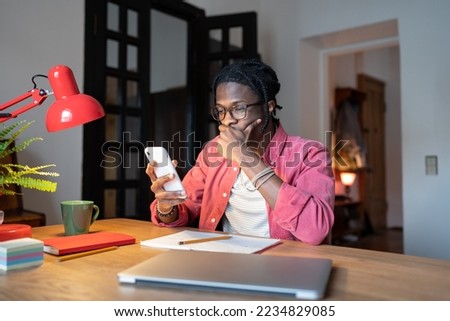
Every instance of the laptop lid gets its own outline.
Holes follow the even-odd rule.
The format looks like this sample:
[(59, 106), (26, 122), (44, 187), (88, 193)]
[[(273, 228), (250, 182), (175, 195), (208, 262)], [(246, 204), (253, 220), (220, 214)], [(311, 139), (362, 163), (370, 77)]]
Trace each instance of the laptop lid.
[(328, 259), (276, 256), (253, 254), (171, 250), (149, 259), (119, 273), (118, 277), (119, 283), (135, 283), (146, 282), (195, 286), (262, 292), (277, 294), (292, 295), (299, 299), (305, 299), (316, 300), (324, 297), (333, 262)]

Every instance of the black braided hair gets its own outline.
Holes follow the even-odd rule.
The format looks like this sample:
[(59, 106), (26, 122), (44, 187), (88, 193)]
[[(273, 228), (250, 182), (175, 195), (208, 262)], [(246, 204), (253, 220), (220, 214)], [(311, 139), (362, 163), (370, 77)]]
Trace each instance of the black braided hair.
[(223, 83), (233, 82), (248, 86), (257, 94), (260, 100), (264, 102), (264, 116), (263, 125), (261, 131), (262, 132), (267, 128), (269, 121), (269, 117), (272, 117), (273, 122), (278, 126), (279, 119), (275, 118), (275, 109), (271, 115), (269, 114), (268, 103), (270, 100), (274, 100), (277, 108), (279, 109), (283, 108), (276, 103), (276, 95), (280, 89), (280, 84), (274, 70), (269, 66), (257, 59), (248, 59), (228, 65), (221, 69), (217, 75), (213, 83), (213, 97), (214, 105), (216, 102), (216, 90), (219, 85)]

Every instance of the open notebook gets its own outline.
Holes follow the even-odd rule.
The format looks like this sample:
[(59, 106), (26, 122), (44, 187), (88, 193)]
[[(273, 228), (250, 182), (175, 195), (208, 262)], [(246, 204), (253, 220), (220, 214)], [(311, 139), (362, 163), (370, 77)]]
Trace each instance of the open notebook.
[(275, 294), (291, 295), (299, 299), (306, 299), (315, 300), (320, 299), (324, 296), (332, 266), (332, 261), (327, 259), (292, 257), (220, 252), (198, 251), (188, 251), (170, 250), (149, 259), (119, 273), (118, 277), (119, 283), (140, 283), (156, 285), (173, 285), (222, 289), (245, 291), (254, 291)]
[[(204, 232), (193, 230), (183, 230), (183, 231), (176, 233), (156, 238), (141, 241), (141, 245), (150, 247), (166, 249), (203, 251), (222, 252), (245, 253), (254, 253), (259, 252), (277, 244), (281, 241), (277, 239), (237, 235), (231, 235), (219, 233)], [(189, 240), (200, 240), (206, 238), (211, 238), (228, 235), (230, 239), (181, 245), (178, 242)]]

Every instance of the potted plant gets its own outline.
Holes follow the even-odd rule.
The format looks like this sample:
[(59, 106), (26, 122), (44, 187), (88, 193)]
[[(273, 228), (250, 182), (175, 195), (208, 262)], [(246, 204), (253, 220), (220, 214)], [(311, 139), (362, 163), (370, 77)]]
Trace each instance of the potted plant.
[(9, 162), (10, 156), (25, 149), (32, 143), (43, 139), (39, 137), (34, 137), (26, 139), (19, 143), (15, 144), (17, 139), (33, 122), (23, 120), (0, 129), (0, 195), (13, 195), (17, 194), (17, 190), (15, 186), (47, 192), (55, 192), (57, 188), (57, 183), (51, 180), (42, 177), (55, 177), (60, 175), (57, 172), (47, 171), (48, 168), (56, 166), (53, 164), (44, 165), (29, 167), (31, 166)]

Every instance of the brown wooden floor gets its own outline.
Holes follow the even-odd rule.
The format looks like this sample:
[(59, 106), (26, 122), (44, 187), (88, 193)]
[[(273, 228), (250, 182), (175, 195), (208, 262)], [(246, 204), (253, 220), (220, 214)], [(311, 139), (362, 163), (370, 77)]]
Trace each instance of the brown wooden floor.
[(403, 253), (403, 233), (402, 229), (387, 229), (387, 230), (372, 232), (374, 233), (368, 233), (360, 237), (353, 235), (344, 238), (336, 245), (367, 249), (373, 250), (390, 252), (397, 253)]

